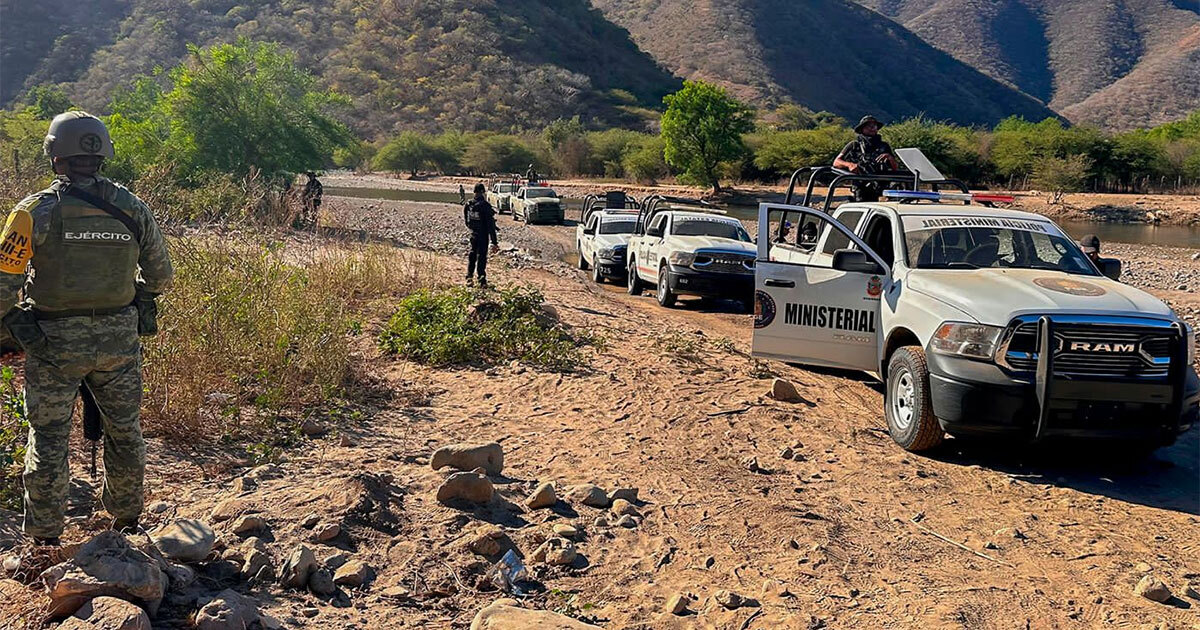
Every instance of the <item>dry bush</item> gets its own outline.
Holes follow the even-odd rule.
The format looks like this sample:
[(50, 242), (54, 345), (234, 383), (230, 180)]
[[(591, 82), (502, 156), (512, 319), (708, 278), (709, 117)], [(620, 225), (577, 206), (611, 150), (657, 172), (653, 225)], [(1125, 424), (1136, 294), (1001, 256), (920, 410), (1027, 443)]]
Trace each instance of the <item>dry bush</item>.
[(218, 440), (241, 443), (269, 444), (294, 429), (294, 423), (280, 422), (280, 415), (305, 415), (327, 406), (345, 393), (354, 337), (362, 332), (365, 321), (378, 315), (384, 301), (390, 302), (417, 289), (434, 285), (440, 275), (435, 259), (424, 253), (412, 253), (388, 247), (336, 245), (287, 247), (251, 237), (205, 236), (173, 239), (171, 245), (176, 271), (176, 285), (160, 299), (160, 333), (145, 344), (146, 393), (144, 423), (148, 433), (199, 443)]

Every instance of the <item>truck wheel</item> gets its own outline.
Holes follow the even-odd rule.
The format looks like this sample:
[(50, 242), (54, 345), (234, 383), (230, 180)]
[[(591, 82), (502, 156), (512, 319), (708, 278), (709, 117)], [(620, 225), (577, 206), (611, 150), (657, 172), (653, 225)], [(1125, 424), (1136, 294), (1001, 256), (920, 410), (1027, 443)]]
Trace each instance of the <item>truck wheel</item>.
[(511, 218), (514, 222), (518, 221), (518, 218), (516, 214), (515, 209), (512, 209), (510, 213)]
[(644, 290), (644, 286), (642, 281), (638, 275), (636, 260), (631, 258), (629, 265), (628, 271), (627, 294), (635, 296), (640, 296)]
[(889, 362), (888, 375), (885, 398), (885, 412), (889, 433), (897, 444), (911, 452), (925, 451), (938, 446), (944, 438), (944, 433), (933, 413), (929, 389), (929, 374), (924, 351), (919, 346), (906, 346), (895, 351)]
[(601, 284), (604, 282), (604, 277), (596, 260), (593, 260), (592, 265), (592, 279), (594, 283)]
[(585, 271), (589, 269), (589, 264), (582, 252), (580, 247), (580, 252), (578, 256), (578, 268)]
[(670, 290), (669, 281), (669, 272), (667, 267), (664, 265), (660, 267), (658, 278), (658, 283), (656, 289), (656, 298), (660, 306), (669, 308), (675, 306), (678, 297)]

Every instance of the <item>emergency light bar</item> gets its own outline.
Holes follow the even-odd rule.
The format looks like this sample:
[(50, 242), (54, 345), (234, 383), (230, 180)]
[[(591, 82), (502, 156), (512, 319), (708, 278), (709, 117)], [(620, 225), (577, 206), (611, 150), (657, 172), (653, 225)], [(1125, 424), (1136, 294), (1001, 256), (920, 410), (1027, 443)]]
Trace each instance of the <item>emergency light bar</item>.
[(1011, 203), (1015, 200), (1013, 196), (1003, 195), (972, 193), (963, 193), (931, 191), (884, 190), (883, 197), (895, 200), (922, 200), (939, 202), (940, 201), (962, 201), (982, 203)]

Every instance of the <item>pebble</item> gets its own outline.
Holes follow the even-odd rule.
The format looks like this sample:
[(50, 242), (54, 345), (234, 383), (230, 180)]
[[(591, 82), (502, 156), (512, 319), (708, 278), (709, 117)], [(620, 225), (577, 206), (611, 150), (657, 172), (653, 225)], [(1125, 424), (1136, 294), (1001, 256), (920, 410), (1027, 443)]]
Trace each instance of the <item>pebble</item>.
[(437, 490), (436, 499), (439, 503), (447, 504), (456, 500), (463, 500), (471, 503), (482, 504), (489, 503), (493, 495), (494, 489), (492, 482), (487, 477), (474, 472), (460, 472), (450, 475)]
[(555, 537), (549, 539), (534, 551), (529, 558), (534, 562), (542, 562), (554, 566), (571, 564), (578, 556), (574, 543), (562, 538)]
[(314, 513), (307, 516), (301, 521), (301, 527), (307, 529), (311, 529), (315, 527), (320, 521), (320, 516)]
[(357, 560), (351, 560), (336, 570), (333, 577), (334, 584), (352, 588), (356, 588), (364, 584), (368, 579), (371, 569), (367, 564)]
[(269, 526), (266, 520), (257, 516), (242, 516), (237, 519), (231, 529), (235, 535), (244, 536), (256, 532), (260, 532), (266, 530)]
[(571, 539), (575, 539), (580, 535), (580, 531), (575, 527), (571, 525), (563, 523), (553, 525), (552, 529), (555, 534), (564, 538)]
[(621, 488), (613, 490), (608, 495), (609, 502), (614, 502), (619, 499), (622, 499), (631, 503), (638, 503), (639, 488), (628, 487), (630, 488)]
[(16, 572), (19, 568), (21, 563), (20, 556), (12, 555), (4, 558), (3, 563), (3, 567), (4, 571), (10, 574)]
[(1028, 537), (1023, 532), (1018, 529), (1009, 527), (1011, 528), (1005, 528), (997, 529), (994, 533), (995, 536), (999, 538), (1009, 538), (1023, 540)]
[(1170, 599), (1172, 595), (1168, 587), (1159, 579), (1151, 575), (1146, 575), (1139, 581), (1134, 590), (1135, 594), (1150, 600), (1162, 603)]
[(303, 435), (310, 437), (315, 437), (325, 434), (328, 430), (325, 425), (311, 418), (304, 418), (300, 424), (300, 430)]
[(527, 499), (526, 504), (530, 509), (536, 509), (550, 507), (557, 503), (557, 497), (553, 483), (541, 483)]
[(258, 482), (252, 477), (243, 476), (235, 479), (232, 485), (233, 491), (239, 494), (243, 494), (255, 491), (258, 486)]
[(770, 394), (773, 399), (783, 402), (796, 403), (805, 401), (793, 383), (785, 379), (779, 378), (774, 378)]
[(668, 602), (666, 609), (669, 614), (676, 615), (683, 615), (688, 611), (688, 607), (690, 603), (690, 598), (682, 594), (675, 594)]
[(1152, 567), (1149, 563), (1141, 562), (1135, 565), (1134, 570), (1138, 573), (1148, 573), (1152, 571)]
[(566, 497), (569, 501), (581, 503), (588, 506), (602, 508), (607, 508), (610, 503), (606, 492), (598, 486), (591, 484), (582, 484), (571, 487), (568, 491)]
[(308, 586), (310, 591), (314, 594), (321, 597), (327, 597), (333, 595), (336, 591), (336, 586), (334, 582), (333, 577), (327, 569), (323, 568), (319, 568), (310, 575)]
[(279, 572), (281, 585), (287, 588), (294, 588), (299, 589), (305, 587), (317, 566), (316, 558), (311, 549), (301, 544), (286, 559)]
[(484, 468), (489, 475), (500, 475), (503, 469), (504, 461), (502, 446), (494, 441), (480, 444), (470, 444), (462, 443), (445, 446), (438, 449), (433, 453), (430, 462), (431, 467), (435, 470), (448, 466), (463, 471), (470, 471), (480, 467)]
[(610, 524), (607, 518), (602, 516), (596, 518), (593, 522), (593, 526), (599, 529), (603, 529), (608, 528)]
[(333, 540), (341, 534), (341, 529), (339, 525), (335, 523), (331, 523), (322, 526), (317, 529), (312, 537), (318, 542), (327, 542)]
[(634, 517), (630, 515), (624, 515), (619, 518), (614, 524), (619, 527), (630, 528), (635, 528), (638, 524), (638, 520)]
[(715, 600), (723, 607), (727, 609), (732, 610), (748, 605), (748, 600), (743, 596), (735, 592), (727, 590), (719, 590), (715, 595)]
[(154, 514), (160, 514), (167, 511), (170, 507), (170, 504), (164, 501), (157, 501), (150, 504), (147, 509), (150, 512)]
[(612, 503), (611, 510), (612, 514), (619, 516), (627, 515), (637, 517), (641, 517), (640, 513), (634, 505), (625, 499), (617, 499)]

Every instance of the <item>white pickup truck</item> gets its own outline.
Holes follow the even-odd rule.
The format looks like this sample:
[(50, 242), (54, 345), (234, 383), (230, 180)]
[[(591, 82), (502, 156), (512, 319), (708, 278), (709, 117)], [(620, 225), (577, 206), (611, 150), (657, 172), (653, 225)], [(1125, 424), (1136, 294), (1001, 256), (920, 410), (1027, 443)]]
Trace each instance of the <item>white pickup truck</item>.
[(491, 186), (486, 195), (486, 199), (498, 214), (512, 213), (512, 202), (513, 194), (517, 189), (517, 184), (510, 182), (495, 182)]
[(511, 203), (513, 221), (523, 221), (527, 224), (538, 223), (550, 223), (562, 225), (565, 219), (562, 202), (555, 191), (551, 188), (543, 186), (521, 186), (513, 196)]
[(628, 246), (627, 287), (630, 295), (640, 295), (648, 285), (655, 285), (657, 302), (664, 307), (673, 307), (679, 295), (692, 295), (707, 298), (737, 300), (747, 311), (753, 307), (755, 256), (755, 244), (739, 220), (720, 213), (699, 201), (678, 198), (652, 197), (645, 201)]
[(578, 267), (582, 270), (591, 270), (591, 277), (594, 282), (600, 283), (607, 279), (624, 281), (626, 274), (626, 263), (628, 243), (637, 221), (637, 210), (600, 210), (586, 214), (586, 220), (577, 224), (576, 235), (578, 254)]
[(902, 447), (915, 452), (938, 446), (945, 434), (1031, 438), (1095, 438), (1122, 441), (1133, 452), (1144, 453), (1170, 443), (1200, 419), (1200, 383), (1195, 370), (1195, 332), (1157, 298), (1105, 276), (1119, 274), (1119, 264), (1095, 266), (1057, 225), (1040, 215), (979, 205), (971, 194), (887, 191), (883, 202), (843, 204), (831, 215), (803, 206), (767, 204), (760, 205), (753, 354), (758, 357), (867, 372), (885, 382), (885, 416), (890, 435)]

